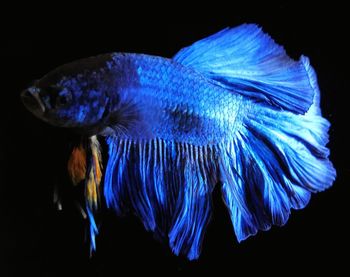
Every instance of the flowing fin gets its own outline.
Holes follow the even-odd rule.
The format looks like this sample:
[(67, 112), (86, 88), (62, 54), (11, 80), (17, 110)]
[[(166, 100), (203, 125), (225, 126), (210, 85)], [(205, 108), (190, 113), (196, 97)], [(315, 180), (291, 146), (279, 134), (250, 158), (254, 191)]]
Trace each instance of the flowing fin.
[(210, 218), (211, 210), (211, 192), (217, 180), (215, 168), (211, 162), (214, 157), (214, 149), (186, 144), (180, 144), (159, 139), (135, 142), (125, 139), (119, 139), (115, 137), (110, 137), (106, 139), (109, 146), (109, 159), (106, 170), (104, 192), (107, 206), (112, 207), (120, 216), (130, 211), (136, 214), (141, 220), (147, 230), (154, 231), (158, 237), (168, 239), (175, 254), (184, 254), (190, 259), (198, 258), (205, 228)]
[(282, 47), (278, 45), (256, 25), (250, 24), (231, 29), (227, 29), (195, 43), (191, 46), (183, 49), (175, 56), (174, 60), (203, 74), (218, 85), (243, 96), (248, 100), (255, 102), (246, 113), (243, 124), (232, 136), (232, 141), (221, 144), (219, 166), (223, 184), (222, 189), (225, 202), (230, 212), (236, 235), (239, 241), (244, 239), (260, 230), (267, 230), (273, 225), (284, 225), (288, 219), (291, 208), (298, 209), (303, 208), (309, 201), (311, 192), (321, 191), (332, 185), (336, 175), (333, 165), (328, 159), (329, 152), (327, 148), (329, 123), (321, 116), (319, 91), (315, 73), (306, 57), (302, 57), (297, 63), (289, 58)]
[[(236, 235), (239, 241), (243, 240), (252, 235), (256, 234), (258, 230), (267, 230), (273, 225), (284, 225), (288, 219), (291, 208), (300, 209), (306, 206), (310, 198), (311, 193), (322, 191), (330, 187), (335, 179), (336, 172), (328, 158), (329, 151), (325, 146), (328, 141), (329, 122), (319, 114), (319, 100), (315, 102), (306, 115), (297, 115), (290, 113), (261, 108), (257, 111), (251, 111), (244, 122), (244, 126), (236, 133), (232, 143), (222, 148), (220, 167), (223, 185), (222, 190), (225, 202), (230, 212)], [(315, 100), (319, 99), (319, 95), (315, 95)]]
[(90, 140), (90, 161), (89, 174), (86, 179), (85, 190), (86, 208), (90, 225), (90, 234), (91, 252), (95, 250), (96, 248), (95, 238), (98, 233), (98, 230), (95, 219), (95, 215), (99, 207), (100, 203), (100, 188), (102, 176), (102, 157), (99, 143), (96, 136), (92, 136), (89, 140)]
[(283, 48), (275, 43), (267, 34), (263, 33), (257, 25), (251, 24), (245, 24), (234, 28), (227, 28), (207, 38), (201, 40), (188, 47), (181, 50), (175, 55), (174, 60), (186, 66), (190, 67), (203, 74), (213, 81), (218, 85), (245, 96), (256, 101), (285, 110), (300, 114), (304, 114), (310, 107), (313, 102), (314, 92), (313, 82), (310, 77), (308, 69), (303, 61), (305, 58), (303, 57), (297, 62), (289, 58)]
[(79, 145), (79, 146), (73, 149), (67, 165), (68, 169), (68, 172), (74, 185), (76, 185), (82, 181), (86, 178), (86, 152), (82, 144)]
[(91, 208), (93, 207), (96, 209), (98, 208), (98, 204), (100, 196), (100, 186), (102, 175), (102, 159), (100, 150), (100, 146), (96, 136), (92, 136), (90, 139), (91, 155), (91, 164), (89, 174), (86, 183), (86, 195), (88, 203)]
[(90, 224), (89, 224), (90, 242), (90, 254), (91, 256), (92, 252), (96, 250), (96, 237), (98, 234), (98, 227), (97, 227), (94, 214), (88, 202), (86, 206), (88, 218)]

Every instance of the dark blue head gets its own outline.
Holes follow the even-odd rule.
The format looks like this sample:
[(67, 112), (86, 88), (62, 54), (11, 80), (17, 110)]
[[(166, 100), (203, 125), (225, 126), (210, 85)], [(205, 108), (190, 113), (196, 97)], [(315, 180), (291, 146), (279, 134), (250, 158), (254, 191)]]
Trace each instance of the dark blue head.
[(104, 55), (85, 59), (61, 66), (46, 75), (41, 79), (35, 82), (34, 85), (23, 91), (21, 95), (24, 105), (35, 115), (39, 118), (55, 126), (88, 129), (99, 124), (104, 117), (108, 110), (111, 94), (117, 96), (117, 90), (112, 73), (110, 61), (111, 55)]

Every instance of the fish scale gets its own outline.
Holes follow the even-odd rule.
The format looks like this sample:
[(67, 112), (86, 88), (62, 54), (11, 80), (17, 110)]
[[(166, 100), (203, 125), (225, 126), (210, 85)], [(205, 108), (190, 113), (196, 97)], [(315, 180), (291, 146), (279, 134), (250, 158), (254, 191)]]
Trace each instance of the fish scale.
[[(133, 88), (130, 94), (135, 103), (142, 103), (144, 112), (143, 115), (147, 123), (147, 118), (151, 118), (155, 119), (152, 123), (152, 134), (155, 138), (159, 138), (172, 141), (189, 143), (195, 145), (205, 145), (218, 143), (231, 138), (236, 128), (241, 125), (239, 111), (240, 107), (249, 105), (248, 101), (244, 101), (242, 97), (215, 85), (210, 83), (204, 76), (169, 59), (145, 55), (129, 54), (123, 54), (123, 58), (132, 61), (127, 64), (131, 67), (129, 70), (136, 70), (138, 78), (134, 81), (140, 85)], [(142, 133), (133, 139), (142, 139)], [(119, 56), (116, 60), (121, 63), (122, 59)], [(139, 124), (145, 124), (143, 121)], [(131, 90), (128, 86), (127, 90)]]

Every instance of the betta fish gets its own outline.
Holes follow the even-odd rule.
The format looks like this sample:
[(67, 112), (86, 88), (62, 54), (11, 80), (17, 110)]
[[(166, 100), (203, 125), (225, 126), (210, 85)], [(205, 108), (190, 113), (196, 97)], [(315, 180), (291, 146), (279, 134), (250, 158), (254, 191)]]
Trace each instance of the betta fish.
[[(319, 91), (315, 72), (304, 55), (296, 62), (289, 55), (255, 24), (245, 24), (234, 28), (227, 28), (182, 49), (172, 59), (143, 54), (127, 53), (110, 53), (79, 60), (59, 67), (38, 80), (21, 94), (24, 105), (37, 117), (55, 126), (69, 128), (81, 133), (82, 143), (74, 148), (68, 162), (68, 170), (73, 183), (84, 186), (86, 204), (85, 209), (90, 230), (91, 249), (95, 249), (95, 239), (98, 229), (95, 218), (102, 204), (115, 211), (117, 215), (134, 214), (140, 219), (146, 229), (168, 243), (176, 255), (184, 255), (191, 260), (199, 257), (204, 234), (212, 214), (212, 191), (218, 185), (230, 216), (237, 240), (242, 241), (262, 230), (268, 230), (273, 225), (284, 226), (292, 209), (302, 209), (308, 204), (311, 194), (328, 189), (336, 178), (336, 172), (329, 159), (328, 138), (329, 122), (321, 116)], [(103, 169), (100, 142), (107, 146), (108, 158)]]

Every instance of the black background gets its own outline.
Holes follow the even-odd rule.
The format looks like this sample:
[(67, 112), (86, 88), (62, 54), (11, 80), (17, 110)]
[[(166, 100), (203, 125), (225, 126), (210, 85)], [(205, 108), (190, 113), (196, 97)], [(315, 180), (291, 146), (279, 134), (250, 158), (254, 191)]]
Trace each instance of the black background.
[[(213, 11), (204, 19), (185, 22), (182, 13), (170, 18), (164, 9), (162, 18), (157, 20), (153, 16), (143, 19), (128, 10), (119, 9), (105, 14), (109, 7), (85, 17), (74, 16), (74, 23), (67, 22), (65, 12), (53, 17), (53, 11), (31, 14), (24, 17), (11, 15), (2, 23), (1, 60), (1, 98), (0, 175), (1, 223), (0, 268), (1, 276), (14, 276), (20, 272), (33, 273), (37, 276), (58, 276), (72, 274), (91, 276), (104, 276), (108, 274), (141, 273), (213, 273), (235, 275), (242, 271), (248, 275), (257, 271), (263, 274), (268, 274), (332, 272), (347, 272), (349, 240), (348, 214), (350, 170), (347, 129), (349, 125), (348, 96), (349, 92), (348, 65), (349, 44), (345, 41), (349, 33), (346, 25), (348, 18), (345, 7), (314, 6), (309, 9), (293, 4), (278, 4), (274, 9), (257, 7), (252, 4), (251, 8), (243, 10), (237, 7), (223, 6), (221, 11)], [(89, 259), (89, 250), (84, 238), (84, 221), (72, 201), (79, 196), (79, 191), (71, 187), (66, 175), (66, 164), (71, 146), (76, 137), (65, 130), (56, 129), (41, 122), (28, 113), (20, 103), (19, 92), (31, 82), (57, 66), (77, 59), (107, 52), (136, 52), (171, 57), (180, 49), (227, 26), (235, 26), (247, 22), (257, 23), (279, 43), (285, 46), (287, 53), (295, 59), (303, 54), (309, 57), (317, 73), (322, 94), (322, 108), (324, 116), (331, 121), (330, 140), (331, 156), (338, 173), (338, 177), (333, 187), (325, 192), (313, 196), (309, 205), (303, 211), (294, 211), (284, 228), (273, 227), (269, 232), (262, 232), (240, 244), (236, 242), (232, 227), (218, 191), (214, 193), (215, 208), (213, 218), (206, 234), (200, 259), (192, 262), (172, 254), (168, 247), (154, 240), (151, 234), (146, 232), (139, 221), (133, 217), (117, 218), (110, 212), (105, 212), (97, 241), (97, 252)], [(52, 202), (54, 184), (60, 186), (63, 196), (63, 210), (58, 212)], [(225, 15), (226, 10), (233, 11)]]

